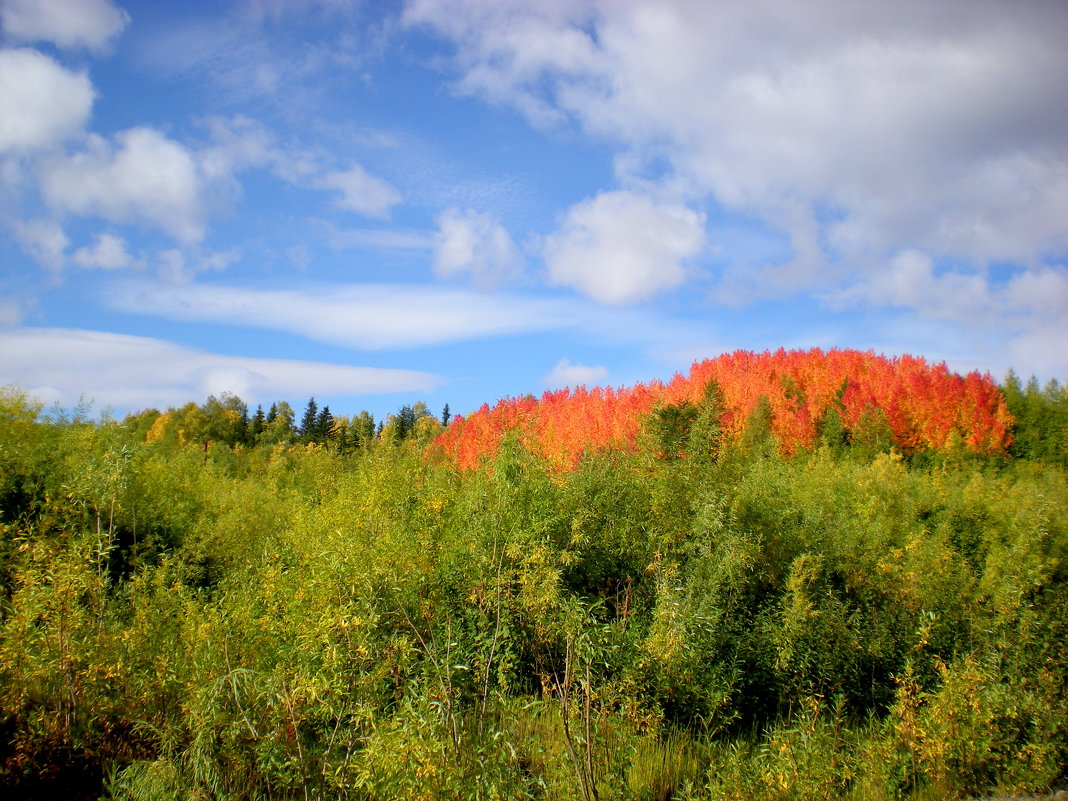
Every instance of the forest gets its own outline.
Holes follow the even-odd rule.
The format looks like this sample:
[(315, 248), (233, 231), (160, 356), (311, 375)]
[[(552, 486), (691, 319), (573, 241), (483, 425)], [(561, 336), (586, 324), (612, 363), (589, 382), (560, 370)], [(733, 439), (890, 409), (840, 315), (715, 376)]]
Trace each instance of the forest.
[(252, 412), (234, 395), (114, 419), (80, 410), (47, 409), (16, 386), (0, 389), (0, 783), (8, 799), (544, 799), (921, 800), (1050, 795), (1068, 785), (1068, 394), (1059, 382), (958, 374), (918, 358), (815, 350), (725, 354), (664, 382), (504, 399), (461, 417), (409, 405), (378, 423), (367, 412), (339, 417), (310, 398), (301, 420), (284, 400)]

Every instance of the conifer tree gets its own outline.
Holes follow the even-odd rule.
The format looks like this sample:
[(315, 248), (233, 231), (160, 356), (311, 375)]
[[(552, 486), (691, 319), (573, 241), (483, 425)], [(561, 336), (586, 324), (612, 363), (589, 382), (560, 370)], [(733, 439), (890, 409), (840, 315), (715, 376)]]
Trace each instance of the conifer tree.
[(330, 439), (333, 431), (334, 418), (327, 404), (320, 411), (316, 419), (315, 428), (314, 441), (324, 443)]
[(300, 426), (298, 433), (302, 441), (306, 442), (313, 441), (316, 434), (319, 415), (318, 405), (315, 400), (314, 396), (309, 398)]
[(255, 413), (250, 420), (248, 428), (248, 439), (252, 445), (257, 443), (266, 425), (266, 421), (262, 405), (258, 405)]

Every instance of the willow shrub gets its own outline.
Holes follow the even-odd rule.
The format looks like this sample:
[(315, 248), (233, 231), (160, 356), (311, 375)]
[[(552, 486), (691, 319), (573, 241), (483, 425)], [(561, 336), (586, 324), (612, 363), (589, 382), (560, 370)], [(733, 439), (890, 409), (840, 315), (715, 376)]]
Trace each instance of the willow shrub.
[(6, 740), (2, 780), (25, 789), (60, 772), (109, 779), (105, 792), (116, 798), (721, 798), (917, 799), (1039, 790), (1067, 782), (1068, 487), (1058, 467), (950, 456), (918, 465), (877, 449), (778, 456), (756, 420), (749, 448), (703, 447), (699, 458), (661, 458), (649, 448), (587, 456), (571, 471), (553, 470), (517, 442), (505, 442), (495, 462), (464, 472), (409, 443), (380, 444), (345, 455), (317, 445), (222, 449), (139, 442), (114, 427), (41, 421), (36, 409), (5, 395), (0, 425), (3, 602), (0, 611), (0, 708)]

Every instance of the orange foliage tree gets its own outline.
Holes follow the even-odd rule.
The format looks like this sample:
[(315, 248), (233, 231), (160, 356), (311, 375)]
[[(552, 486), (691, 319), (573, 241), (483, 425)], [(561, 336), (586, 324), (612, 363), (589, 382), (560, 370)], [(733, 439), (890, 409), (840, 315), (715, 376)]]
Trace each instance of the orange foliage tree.
[(462, 468), (472, 468), (497, 452), (505, 436), (511, 436), (559, 469), (573, 466), (586, 452), (608, 449), (635, 450), (643, 422), (654, 410), (671, 405), (700, 405), (711, 381), (719, 387), (721, 407), (720, 425), (725, 443), (738, 440), (752, 411), (764, 396), (772, 411), (772, 429), (781, 453), (788, 455), (815, 447), (822, 422), (830, 413), (836, 414), (847, 437), (857, 433), (874, 417), (884, 420), (893, 446), (905, 454), (946, 448), (957, 442), (975, 453), (1002, 453), (1010, 443), (1011, 419), (1002, 394), (989, 374), (958, 375), (945, 366), (907, 355), (893, 358), (852, 350), (781, 350), (758, 353), (742, 350), (694, 363), (688, 375), (676, 374), (667, 384), (658, 381), (617, 389), (596, 387), (546, 392), (539, 400), (531, 396), (502, 400), (492, 407), (485, 405), (468, 417), (457, 417), (435, 442)]

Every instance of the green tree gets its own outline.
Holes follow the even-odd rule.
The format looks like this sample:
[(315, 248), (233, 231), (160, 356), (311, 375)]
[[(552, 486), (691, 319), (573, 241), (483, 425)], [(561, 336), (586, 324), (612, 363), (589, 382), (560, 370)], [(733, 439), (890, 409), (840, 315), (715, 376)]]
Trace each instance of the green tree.
[(248, 439), (248, 406), (237, 396), (224, 392), (220, 397), (210, 396), (200, 409), (204, 419), (204, 427), (201, 436), (203, 441), (222, 443), (230, 446), (247, 443)]
[(266, 418), (266, 425), (260, 437), (260, 444), (271, 445), (287, 443), (293, 440), (297, 433), (294, 427), (295, 413), (290, 405), (285, 400), (273, 404)]
[(1009, 451), (1014, 457), (1068, 465), (1068, 390), (1055, 379), (1048, 382), (1044, 388), (1040, 388), (1037, 378), (1032, 376), (1023, 388), (1014, 372), (1010, 370), (1002, 386), (1008, 408), (1015, 420), (1013, 434), (1014, 440)]
[(819, 442), (827, 447), (835, 454), (839, 454), (849, 444), (849, 433), (844, 423), (842, 415), (844, 408), (843, 398), (848, 387), (848, 380), (845, 380), (836, 393), (833, 400), (825, 410), (817, 425), (817, 433)]
[(850, 434), (850, 440), (853, 451), (863, 459), (873, 458), (876, 454), (889, 452), (893, 445), (893, 437), (888, 418), (884, 410), (870, 404), (861, 414), (856, 424)]
[(314, 436), (313, 441), (320, 443), (324, 443), (332, 439), (334, 431), (334, 418), (327, 404), (320, 411), (316, 419)]
[(308, 401), (297, 433), (303, 442), (313, 442), (318, 430), (319, 414), (319, 407), (313, 395)]
[(677, 459), (683, 455), (685, 447), (689, 440), (692, 426), (698, 417), (698, 409), (686, 400), (676, 404), (665, 404), (657, 407), (653, 412), (648, 423), (660, 458), (670, 461)]
[(773, 417), (770, 400), (767, 395), (762, 395), (750, 413), (737, 446), (738, 451), (745, 456), (763, 458), (775, 455), (778, 447), (772, 426)]
[(350, 425), (350, 439), (354, 448), (369, 448), (374, 441), (376, 428), (374, 418), (368, 411), (362, 410), (359, 415), (354, 418)]
[(251, 444), (257, 444), (267, 424), (262, 405), (258, 405), (256, 411), (249, 422), (248, 431), (248, 439)]
[(717, 381), (711, 379), (704, 389), (702, 400), (696, 409), (697, 413), (690, 426), (687, 448), (688, 456), (699, 462), (713, 462), (717, 460), (722, 446), (722, 429), (721, 424), (724, 408), (722, 391)]

